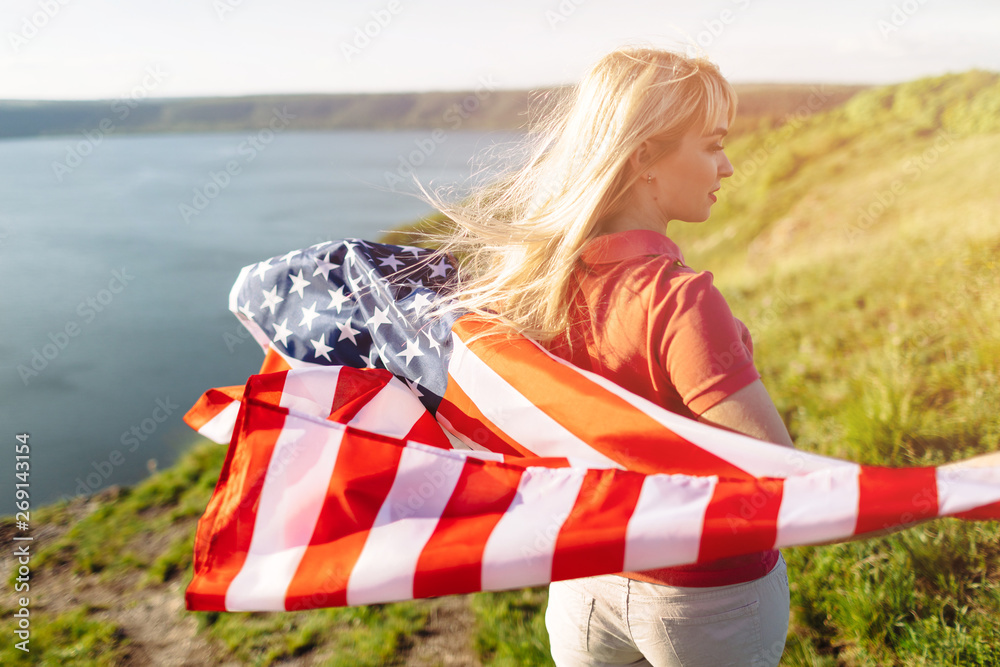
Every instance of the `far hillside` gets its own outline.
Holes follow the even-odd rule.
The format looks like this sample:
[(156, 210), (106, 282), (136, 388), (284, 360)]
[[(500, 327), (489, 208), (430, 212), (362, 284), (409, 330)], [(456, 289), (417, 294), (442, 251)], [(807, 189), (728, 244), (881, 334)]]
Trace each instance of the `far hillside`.
[[(104, 133), (109, 134), (179, 132), (254, 131), (267, 127), (277, 108), (291, 117), (290, 130), (385, 130), (389, 129), (504, 130), (524, 128), (532, 112), (561, 92), (559, 88), (532, 91), (495, 89), (495, 84), (484, 80), (478, 89), (466, 91), (375, 94), (313, 95), (265, 95), (224, 98), (152, 99), (129, 97), (100, 101), (0, 101), (0, 138)], [(759, 122), (773, 124), (790, 115), (814, 113), (839, 105), (865, 86), (751, 84), (736, 87), (741, 99), (741, 127), (757, 127)]]

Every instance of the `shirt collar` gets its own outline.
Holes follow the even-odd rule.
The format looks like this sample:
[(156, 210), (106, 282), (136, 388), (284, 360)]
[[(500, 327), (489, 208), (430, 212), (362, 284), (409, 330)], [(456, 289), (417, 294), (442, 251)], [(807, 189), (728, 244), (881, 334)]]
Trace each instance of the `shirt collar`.
[(683, 257), (677, 245), (663, 234), (652, 230), (629, 230), (596, 237), (586, 244), (580, 257), (586, 264), (617, 263), (634, 257), (647, 256), (666, 256), (669, 260), (683, 262)]

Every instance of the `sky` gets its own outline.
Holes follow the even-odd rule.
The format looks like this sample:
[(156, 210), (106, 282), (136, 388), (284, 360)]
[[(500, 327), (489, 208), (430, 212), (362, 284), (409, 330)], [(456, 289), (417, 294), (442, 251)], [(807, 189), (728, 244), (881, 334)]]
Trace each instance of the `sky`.
[(118, 99), (124, 97), (236, 96), (249, 94), (363, 92), (533, 88), (574, 82), (604, 53), (625, 44), (642, 44), (706, 54), (732, 82), (891, 83), (975, 68), (1000, 71), (1000, 1), (991, 0), (710, 0), (706, 2), (667, 0), (353, 0), (4, 0), (0, 20), (0, 99)]

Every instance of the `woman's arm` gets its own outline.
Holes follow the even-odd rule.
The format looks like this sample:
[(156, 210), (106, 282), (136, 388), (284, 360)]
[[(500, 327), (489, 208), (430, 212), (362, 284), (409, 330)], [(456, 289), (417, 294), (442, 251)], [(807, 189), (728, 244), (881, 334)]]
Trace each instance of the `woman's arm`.
[(706, 423), (750, 436), (757, 439), (776, 444), (793, 447), (789, 434), (762, 381), (759, 379), (730, 395), (700, 415), (699, 420)]
[[(699, 417), (700, 421), (741, 433), (768, 442), (789, 446), (793, 446), (787, 430), (761, 381), (757, 380), (707, 410)], [(993, 452), (968, 459), (943, 465), (942, 470), (969, 467), (1000, 466), (1000, 452)], [(842, 539), (818, 543), (820, 545), (862, 540), (887, 535), (931, 520), (923, 519), (906, 524), (902, 524), (858, 535), (846, 540)]]

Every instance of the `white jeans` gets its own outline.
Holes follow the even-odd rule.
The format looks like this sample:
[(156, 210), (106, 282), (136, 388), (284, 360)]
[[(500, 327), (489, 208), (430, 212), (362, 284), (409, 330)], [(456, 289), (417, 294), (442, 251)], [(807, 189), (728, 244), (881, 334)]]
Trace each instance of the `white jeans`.
[(789, 621), (789, 590), (785, 562), (781, 557), (775, 567), (765, 577), (741, 584), (704, 588), (662, 586), (610, 575), (550, 583), (545, 619), (553, 658), (559, 667), (621, 665), (651, 665), (657, 667), (721, 667), (725, 666), (770, 667), (778, 665), (783, 652)]

